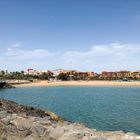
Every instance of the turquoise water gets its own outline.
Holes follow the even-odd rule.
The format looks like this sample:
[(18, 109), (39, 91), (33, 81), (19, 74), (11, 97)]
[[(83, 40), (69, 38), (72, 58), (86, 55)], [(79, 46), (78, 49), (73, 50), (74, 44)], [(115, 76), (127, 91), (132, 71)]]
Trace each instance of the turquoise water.
[(29, 87), (10, 89), (0, 89), (0, 98), (3, 98), (12, 100), (22, 104), (29, 105), (43, 109), (46, 109), (54, 112), (61, 116), (61, 117), (70, 121), (77, 121), (83, 123), (87, 126), (92, 128), (96, 128), (98, 130), (122, 130), (126, 132), (130, 131), (135, 133), (140, 134), (140, 87), (99, 87), (83, 86), (79, 87), (73, 86), (71, 87), (64, 86), (60, 87)]

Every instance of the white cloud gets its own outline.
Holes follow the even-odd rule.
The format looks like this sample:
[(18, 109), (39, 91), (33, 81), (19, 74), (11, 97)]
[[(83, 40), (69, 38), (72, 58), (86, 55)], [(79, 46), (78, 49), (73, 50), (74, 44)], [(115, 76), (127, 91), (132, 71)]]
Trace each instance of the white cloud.
[(134, 70), (140, 69), (140, 62), (139, 64), (140, 56), (140, 45), (138, 44), (129, 44), (111, 43), (113, 44), (109, 44), (93, 46), (86, 51), (85, 52), (79, 51), (67, 51), (63, 53), (61, 52), (51, 52), (45, 49), (41, 49), (27, 50), (21, 48), (21, 43), (19, 46), (18, 44), (13, 46), (13, 45), (9, 48), (7, 50), (0, 58), (1, 68), (15, 70), (24, 69), (30, 67), (37, 69), (45, 69), (64, 68), (68, 69), (87, 70), (97, 71), (106, 70), (119, 70), (123, 69)]

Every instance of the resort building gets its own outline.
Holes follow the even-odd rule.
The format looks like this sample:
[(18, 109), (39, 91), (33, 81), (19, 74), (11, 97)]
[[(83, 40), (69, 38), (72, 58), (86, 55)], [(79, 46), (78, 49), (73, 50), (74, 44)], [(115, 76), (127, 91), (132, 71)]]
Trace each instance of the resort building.
[(117, 77), (120, 78), (127, 78), (131, 77), (131, 72), (129, 71), (121, 71), (117, 72)]
[(30, 69), (26, 69), (28, 70), (24, 71), (24, 74), (27, 75), (40, 75), (44, 73), (48, 73), (48, 70), (38, 70)]
[(57, 79), (57, 77), (61, 74), (66, 74), (66, 76), (69, 76), (71, 80), (75, 79), (84, 80), (88, 80), (96, 78), (103, 79), (113, 80), (118, 79), (124, 79), (122, 78), (131, 79), (129, 78), (134, 79), (132, 78), (136, 79), (140, 79), (140, 70), (138, 71), (133, 72), (125, 70), (123, 71), (110, 72), (106, 71), (101, 72), (101, 74), (96, 73), (92, 72), (82, 72), (74, 70), (57, 69), (49, 71), (50, 70), (40, 70), (28, 69), (23, 73), (26, 75), (40, 75), (46, 73), (53, 76), (53, 77)]
[(100, 78), (106, 79), (109, 78), (127, 78), (132, 77), (132, 72), (128, 71), (124, 71), (112, 72), (103, 71), (100, 76)]
[(132, 72), (131, 75), (132, 78), (136, 78), (140, 79), (140, 70), (138, 71)]
[(103, 79), (108, 78), (116, 78), (117, 76), (117, 72), (111, 72), (103, 71), (100, 76), (100, 78), (105, 78)]
[(94, 72), (78, 72), (80, 78), (81, 77), (83, 79), (88, 79), (86, 80), (93, 78), (94, 76)]
[(60, 73), (66, 73), (67, 71), (68, 70), (60, 69), (56, 69), (51, 71), (52, 72), (54, 76), (58, 76)]

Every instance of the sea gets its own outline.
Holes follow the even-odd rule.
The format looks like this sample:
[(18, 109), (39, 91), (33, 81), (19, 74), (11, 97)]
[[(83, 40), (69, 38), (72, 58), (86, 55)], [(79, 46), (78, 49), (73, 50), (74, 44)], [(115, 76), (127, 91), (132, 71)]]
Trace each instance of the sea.
[(45, 110), (48, 110), (54, 112), (64, 119), (73, 122), (78, 122), (83, 124), (88, 127), (103, 131), (119, 131), (121, 130), (125, 132), (134, 132), (140, 135), (140, 87), (134, 87), (102, 86), (54, 86), (50, 87), (21, 87), (9, 89), (0, 89), (0, 98), (5, 99), (11, 100), (21, 104), (31, 106)]

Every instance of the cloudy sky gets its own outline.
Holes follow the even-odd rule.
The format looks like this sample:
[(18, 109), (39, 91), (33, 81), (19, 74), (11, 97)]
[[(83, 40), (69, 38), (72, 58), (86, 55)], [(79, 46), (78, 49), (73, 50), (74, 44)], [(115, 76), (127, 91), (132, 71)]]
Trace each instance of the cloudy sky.
[(113, 71), (118, 70), (140, 70), (140, 5), (140, 0), (67, 0), (4, 0), (0, 2), (0, 69), (7, 69), (11, 71), (19, 70), (23, 70), (28, 68), (32, 68), (41, 70), (62, 68), (67, 69), (74, 69), (84, 71), (94, 71), (99, 72), (103, 70)]

